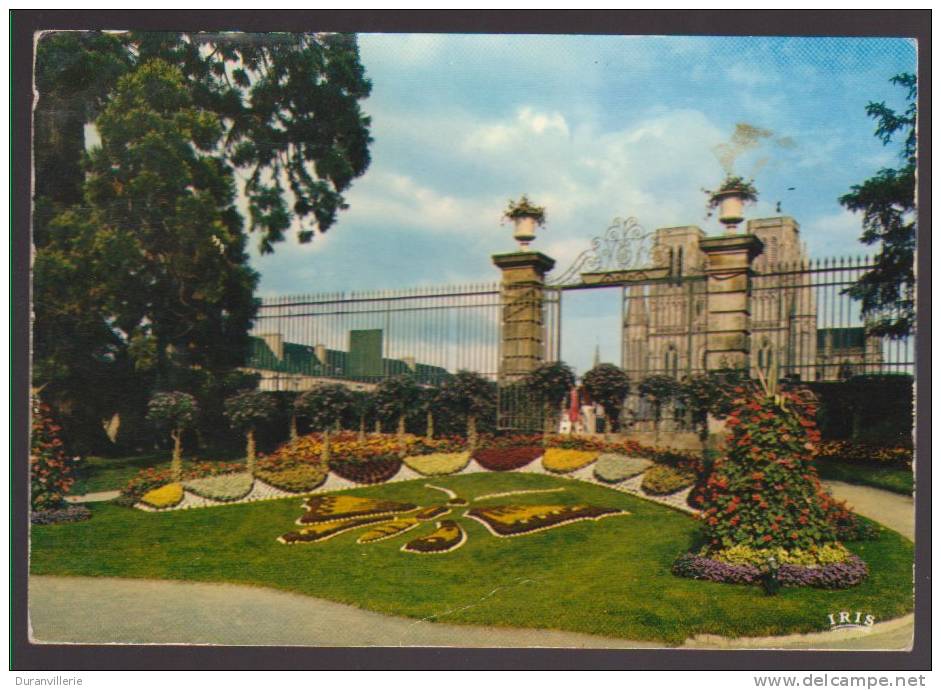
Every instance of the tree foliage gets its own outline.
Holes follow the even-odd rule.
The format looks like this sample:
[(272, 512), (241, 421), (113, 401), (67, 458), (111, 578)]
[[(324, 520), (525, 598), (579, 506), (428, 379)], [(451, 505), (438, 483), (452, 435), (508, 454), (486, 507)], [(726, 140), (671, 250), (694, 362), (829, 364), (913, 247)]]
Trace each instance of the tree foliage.
[(863, 232), (859, 241), (878, 247), (873, 268), (862, 275), (847, 291), (854, 298), (861, 301), (863, 315), (867, 320), (872, 333), (897, 339), (909, 335), (915, 328), (914, 293), (914, 253), (916, 245), (917, 223), (915, 215), (915, 191), (917, 156), (917, 81), (914, 74), (904, 73), (891, 78), (891, 82), (905, 88), (908, 104), (904, 112), (898, 113), (883, 102), (870, 102), (866, 108), (867, 115), (877, 121), (875, 135), (886, 145), (901, 139), (900, 167), (882, 169), (838, 199), (849, 210), (862, 213)]
[(441, 388), (439, 399), (444, 406), (462, 416), (466, 419), (468, 444), (472, 450), (476, 446), (477, 438), (478, 420), (485, 415), (495, 416), (496, 408), (496, 384), (476, 372), (464, 371), (459, 371), (456, 375), (445, 381)]
[(656, 422), (661, 419), (663, 406), (669, 403), (679, 399), (682, 389), (680, 383), (670, 375), (651, 375), (644, 378), (638, 386), (638, 392), (654, 404)]
[(419, 404), (421, 393), (420, 387), (414, 377), (409, 374), (401, 374), (383, 380), (378, 386), (376, 392), (377, 409), (381, 417), (388, 419), (396, 419), (399, 437), (404, 434), (406, 416)]
[(328, 430), (342, 419), (353, 403), (353, 398), (349, 389), (341, 384), (332, 384), (326, 383), (317, 385), (300, 395), (295, 402), (295, 407), (299, 415), (307, 418), (315, 429)]
[(737, 395), (735, 389), (746, 384), (748, 380), (747, 373), (739, 369), (721, 369), (688, 376), (682, 382), (678, 395), (684, 402), (692, 417), (693, 422), (698, 426), (703, 437), (707, 435), (708, 414), (720, 419), (725, 418), (731, 410), (732, 404)]
[(544, 402), (552, 406), (557, 406), (561, 404), (565, 396), (575, 386), (575, 376), (573, 370), (566, 364), (562, 362), (548, 362), (541, 365), (528, 374), (525, 379), (525, 385), (530, 392)]
[(253, 430), (260, 424), (273, 418), (277, 412), (276, 402), (268, 392), (257, 391), (246, 391), (232, 396), (225, 401), (225, 414), (231, 426), (236, 429), (246, 431)]
[[(34, 381), (61, 415), (68, 431), (87, 448), (104, 441), (100, 420), (120, 410), (122, 418), (142, 418), (148, 393), (155, 388), (206, 389), (214, 396), (213, 417), (219, 419), (228, 373), (245, 361), (248, 328), (254, 313), (254, 275), (248, 268), (243, 220), (235, 207), (235, 170), (240, 171), (249, 205), (249, 228), (260, 232), (262, 251), (269, 252), (295, 226), (301, 243), (328, 229), (346, 205), (342, 194), (369, 165), (369, 121), (359, 106), (371, 88), (361, 65), (355, 38), (349, 35), (144, 32), (50, 32), (37, 41), (34, 152), (36, 167), (32, 237), (36, 253), (34, 276)], [(86, 155), (86, 126), (94, 124), (102, 145)]]
[(620, 425), (620, 417), (624, 401), (630, 390), (630, 382), (626, 373), (621, 369), (613, 364), (601, 363), (586, 372), (583, 378), (584, 384), (590, 396), (603, 407), (607, 419), (611, 425), (612, 430), (617, 431)]

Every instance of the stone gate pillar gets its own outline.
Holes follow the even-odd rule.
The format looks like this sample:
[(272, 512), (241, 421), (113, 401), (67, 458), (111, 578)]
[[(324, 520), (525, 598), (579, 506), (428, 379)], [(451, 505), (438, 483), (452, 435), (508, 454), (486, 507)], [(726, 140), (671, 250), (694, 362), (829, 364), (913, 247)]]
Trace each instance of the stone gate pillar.
[(745, 234), (704, 238), (700, 242), (700, 248), (706, 256), (707, 292), (707, 317), (706, 370), (726, 368), (748, 368), (750, 348), (750, 317), (749, 298), (752, 261), (763, 251), (763, 242), (754, 235)]
[(539, 252), (516, 252), (493, 255), (492, 260), (502, 273), (501, 294), (502, 319), (499, 376), (501, 382), (517, 381), (544, 362), (545, 355), (545, 335), (543, 301), (545, 274), (555, 266), (555, 260)]

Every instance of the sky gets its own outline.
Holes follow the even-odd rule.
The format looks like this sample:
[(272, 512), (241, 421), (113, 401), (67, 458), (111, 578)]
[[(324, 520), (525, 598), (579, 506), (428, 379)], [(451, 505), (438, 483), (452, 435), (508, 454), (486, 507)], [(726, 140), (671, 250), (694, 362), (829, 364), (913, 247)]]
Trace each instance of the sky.
[[(862, 255), (860, 219), (839, 206), (838, 198), (878, 170), (898, 163), (898, 147), (882, 145), (864, 108), (872, 100), (903, 110), (905, 91), (888, 80), (897, 73), (916, 70), (916, 46), (908, 39), (364, 34), (359, 37), (361, 57), (374, 89), (361, 106), (372, 119), (372, 164), (345, 195), (350, 206), (329, 231), (305, 246), (289, 238), (271, 255), (260, 256), (254, 236), (251, 263), (261, 274), (259, 295), (365, 290), (498, 280), (490, 255), (515, 250), (511, 225), (500, 221), (508, 200), (524, 193), (547, 210), (547, 223), (531, 247), (556, 259), (559, 273), (618, 217), (635, 217), (645, 229), (698, 224), (708, 234), (721, 234), (717, 221), (706, 217), (704, 188), (715, 188), (725, 175), (715, 149), (728, 141), (739, 122), (768, 131), (760, 146), (736, 158), (731, 171), (754, 180), (760, 199), (745, 212), (753, 218), (785, 214), (797, 218), (811, 257)], [(585, 371), (598, 347), (603, 360), (619, 363), (619, 296), (616, 290), (567, 293), (563, 301), (562, 359)]]

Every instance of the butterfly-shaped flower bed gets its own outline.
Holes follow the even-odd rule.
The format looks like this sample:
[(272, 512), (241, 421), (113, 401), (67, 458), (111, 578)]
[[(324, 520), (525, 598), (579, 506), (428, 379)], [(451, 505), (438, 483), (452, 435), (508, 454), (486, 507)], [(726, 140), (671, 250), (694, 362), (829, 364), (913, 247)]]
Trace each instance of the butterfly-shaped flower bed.
[[(368, 527), (357, 539), (357, 544), (371, 544), (389, 540), (433, 522), (435, 530), (404, 543), (400, 551), (418, 554), (443, 554), (460, 548), (467, 540), (467, 531), (454, 519), (437, 520), (470, 503), (458, 496), (452, 490), (428, 484), (428, 488), (437, 489), (449, 495), (446, 503), (424, 507), (411, 503), (343, 495), (319, 495), (308, 498), (304, 504), (306, 511), (297, 521), (301, 529), (283, 535), (277, 540), (285, 544), (320, 542), (356, 529)], [(499, 537), (515, 537), (555, 528), (578, 521), (597, 520), (609, 516), (630, 514), (625, 510), (582, 504), (570, 505), (558, 504), (521, 505), (514, 504), (471, 508), (460, 515), (482, 523), (492, 535)], [(545, 490), (535, 490), (511, 493), (541, 493)]]

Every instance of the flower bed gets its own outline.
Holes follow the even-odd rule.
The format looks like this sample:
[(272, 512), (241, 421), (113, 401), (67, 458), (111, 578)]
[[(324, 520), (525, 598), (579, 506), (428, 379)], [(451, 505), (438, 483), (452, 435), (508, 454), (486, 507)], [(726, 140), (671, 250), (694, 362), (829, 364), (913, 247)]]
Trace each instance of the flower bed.
[(201, 497), (216, 501), (227, 502), (239, 500), (250, 493), (254, 484), (254, 477), (247, 473), (239, 473), (189, 480), (182, 484), (185, 489)]
[(644, 475), (641, 487), (644, 492), (651, 495), (660, 496), (674, 493), (691, 486), (695, 481), (695, 475), (690, 472), (663, 465), (653, 465)]
[(606, 516), (627, 513), (618, 509), (586, 505), (503, 505), (490, 507), (470, 509), (464, 515), (480, 522), (494, 535), (500, 537), (513, 537), (551, 528), (581, 520), (596, 520)]
[(587, 466), (596, 460), (598, 456), (597, 451), (555, 448), (547, 448), (543, 456), (542, 463), (544, 468), (550, 472), (559, 473), (565, 473), (572, 472)]
[(466, 542), (466, 533), (454, 520), (443, 520), (437, 523), (437, 529), (429, 535), (410, 541), (402, 547), (401, 551), (422, 554), (437, 554), (446, 553), (457, 549)]
[(342, 478), (361, 484), (375, 484), (387, 481), (397, 474), (402, 465), (401, 459), (395, 455), (384, 455), (359, 459), (347, 458), (338, 458), (330, 460), (330, 470)]
[(31, 524), (38, 525), (61, 524), (81, 521), (86, 520), (91, 518), (91, 511), (85, 505), (72, 505), (64, 508), (60, 508), (32, 511), (30, 517)]
[(464, 469), (470, 461), (470, 454), (466, 452), (459, 452), (445, 453), (437, 452), (424, 455), (408, 455), (403, 460), (405, 465), (419, 473), (426, 476), (437, 476), (453, 474)]
[(506, 471), (518, 469), (527, 465), (535, 460), (544, 453), (544, 448), (537, 446), (519, 446), (506, 448), (494, 447), (481, 449), (475, 452), (474, 459), (484, 468), (493, 471)]
[(432, 506), (421, 510), (414, 515), (415, 518), (420, 521), (428, 521), (444, 515), (450, 512), (451, 508), (445, 504), (440, 506)]
[[(332, 457), (350, 460), (362, 460), (393, 455), (412, 454), (411, 449), (415, 448), (415, 454), (437, 451), (435, 443), (407, 433), (401, 440), (396, 436), (388, 434), (368, 434), (361, 442), (355, 432), (344, 431), (330, 435), (330, 449)], [(263, 463), (267, 469), (278, 469), (296, 466), (302, 464), (319, 464), (322, 454), (322, 434), (316, 433), (300, 437), (284, 445), (264, 458)], [(440, 446), (447, 447), (448, 441), (443, 439)]]
[(293, 493), (304, 493), (314, 490), (324, 483), (328, 475), (327, 471), (317, 465), (302, 465), (292, 468), (280, 470), (273, 470), (256, 469), (255, 477), (276, 489)]
[[(173, 482), (172, 471), (168, 468), (148, 468), (139, 472), (122, 488), (121, 493), (127, 504), (134, 504), (144, 495), (153, 490)], [(203, 461), (184, 467), (182, 480), (188, 480), (234, 473), (243, 473), (245, 468), (244, 463)]]
[(178, 483), (171, 483), (150, 491), (143, 495), (140, 500), (142, 503), (155, 509), (162, 509), (174, 507), (180, 503), (184, 497), (184, 490), (182, 484)]
[(375, 515), (350, 519), (321, 522), (297, 531), (288, 533), (278, 537), (277, 541), (285, 544), (308, 543), (319, 542), (360, 527), (386, 521), (387, 517), (380, 515)]
[(362, 544), (373, 543), (392, 538), (418, 527), (421, 523), (417, 515), (413, 517), (398, 517), (391, 521), (380, 523), (364, 533), (357, 539), (357, 543)]
[(753, 565), (759, 567), (767, 563), (769, 558), (773, 558), (780, 564), (788, 564), (806, 566), (819, 566), (844, 562), (850, 559), (851, 554), (841, 543), (836, 542), (808, 549), (795, 549), (790, 551), (779, 547), (764, 549), (757, 549), (744, 545), (739, 545), (713, 553), (710, 558), (732, 565)]
[(384, 516), (401, 513), (415, 512), (419, 506), (409, 503), (373, 499), (340, 494), (311, 496), (304, 503), (307, 512), (298, 520), (298, 524), (310, 524), (319, 522), (340, 521), (367, 516)]
[(636, 476), (648, 470), (653, 463), (647, 458), (627, 456), (616, 453), (603, 453), (598, 459), (594, 468), (594, 476), (599, 480), (606, 483), (617, 483)]
[[(858, 585), (866, 579), (869, 573), (867, 565), (857, 555), (851, 555), (846, 561), (818, 566), (807, 566), (791, 564), (781, 565), (776, 577), (782, 586), (809, 586), (828, 589), (840, 589)], [(671, 569), (674, 575), (694, 579), (736, 584), (757, 584), (762, 580), (763, 572), (759, 567), (749, 564), (736, 565), (694, 554), (684, 554), (673, 565)]]
[(904, 447), (889, 447), (846, 441), (827, 441), (819, 444), (817, 455), (818, 460), (834, 460), (865, 464), (872, 464), (893, 466), (905, 469), (911, 469), (913, 460), (913, 449)]

